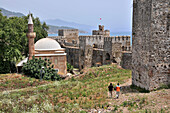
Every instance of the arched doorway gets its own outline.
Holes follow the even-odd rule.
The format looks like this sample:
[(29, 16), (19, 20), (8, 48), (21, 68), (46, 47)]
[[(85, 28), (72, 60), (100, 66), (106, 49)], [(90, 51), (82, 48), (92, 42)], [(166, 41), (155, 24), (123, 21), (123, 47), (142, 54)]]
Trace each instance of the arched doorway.
[(125, 46), (122, 46), (122, 50), (123, 52), (125, 48), (123, 47)]
[(108, 53), (106, 53), (106, 60), (110, 60), (110, 54)]

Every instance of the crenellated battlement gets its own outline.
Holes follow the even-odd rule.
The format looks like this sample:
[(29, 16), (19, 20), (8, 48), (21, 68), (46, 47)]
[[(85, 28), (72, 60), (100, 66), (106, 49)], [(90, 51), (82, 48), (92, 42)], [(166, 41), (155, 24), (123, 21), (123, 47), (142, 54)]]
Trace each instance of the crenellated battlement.
[(95, 41), (93, 40), (99, 41), (103, 41), (104, 37), (101, 35), (88, 35), (86, 36), (79, 36), (79, 39), (82, 40), (90, 40)]
[(115, 37), (113, 37), (104, 37), (104, 41), (106, 42), (107, 41), (111, 41), (111, 43), (114, 38)]
[(116, 42), (130, 42), (130, 36), (113, 36), (109, 37), (104, 37), (104, 41), (112, 41), (113, 43)]

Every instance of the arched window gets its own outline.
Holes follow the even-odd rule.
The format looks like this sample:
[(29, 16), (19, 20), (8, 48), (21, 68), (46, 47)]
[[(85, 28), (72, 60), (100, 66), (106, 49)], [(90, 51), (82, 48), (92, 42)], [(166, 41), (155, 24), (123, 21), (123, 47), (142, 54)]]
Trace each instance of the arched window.
[(128, 37), (126, 37), (126, 40), (128, 40)]
[(97, 48), (97, 45), (95, 44), (93, 44), (93, 48)]
[(125, 46), (122, 46), (122, 50), (123, 52), (125, 48), (123, 47)]

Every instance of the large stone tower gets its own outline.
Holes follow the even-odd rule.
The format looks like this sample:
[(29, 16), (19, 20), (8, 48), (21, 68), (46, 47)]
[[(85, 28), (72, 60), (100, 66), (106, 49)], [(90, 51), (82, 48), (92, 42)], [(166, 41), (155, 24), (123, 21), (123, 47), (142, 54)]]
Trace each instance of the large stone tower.
[(30, 13), (28, 21), (28, 31), (27, 35), (29, 42), (29, 59), (32, 59), (32, 55), (33, 57), (35, 53), (34, 42), (34, 38), (36, 37), (36, 33), (34, 32), (33, 31), (33, 23), (32, 18)]
[(157, 88), (164, 84), (168, 85), (169, 84), (170, 84), (170, 35), (169, 27), (170, 23), (170, 18), (169, 7), (170, 1), (168, 0), (134, 0), (133, 3), (133, 37), (132, 62), (132, 84), (138, 86), (147, 90), (152, 90)]

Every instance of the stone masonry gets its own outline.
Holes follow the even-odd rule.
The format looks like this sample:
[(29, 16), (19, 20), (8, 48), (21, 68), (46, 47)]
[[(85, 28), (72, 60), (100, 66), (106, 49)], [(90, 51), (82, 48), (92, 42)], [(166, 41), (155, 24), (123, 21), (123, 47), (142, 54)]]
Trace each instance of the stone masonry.
[(93, 34), (91, 35), (99, 35), (110, 36), (110, 31), (108, 30), (104, 30), (104, 25), (99, 25), (99, 30), (93, 30)]
[(122, 58), (122, 52), (129, 51), (127, 52), (131, 52), (130, 37), (131, 36), (110, 36), (110, 31), (108, 30), (104, 30), (104, 26), (103, 25), (99, 25), (99, 30), (93, 30), (93, 35), (81, 36), (77, 36), (77, 30), (60, 30), (59, 32), (59, 36), (53, 37), (48, 37), (57, 40), (60, 44), (60, 45), (66, 49), (67, 57), (67, 62), (74, 66), (75, 67), (80, 69), (87, 68), (93, 66), (97, 66), (104, 65), (112, 63), (117, 63), (119, 66)]
[(137, 86), (138, 86), (147, 90), (153, 90), (159, 87), (164, 84), (168, 85), (170, 83), (170, 33), (169, 28), (170, 16), (169, 9), (170, 1), (168, 0), (134, 0), (133, 7), (133, 34), (133, 41), (132, 46), (133, 44), (132, 55), (132, 83)]

